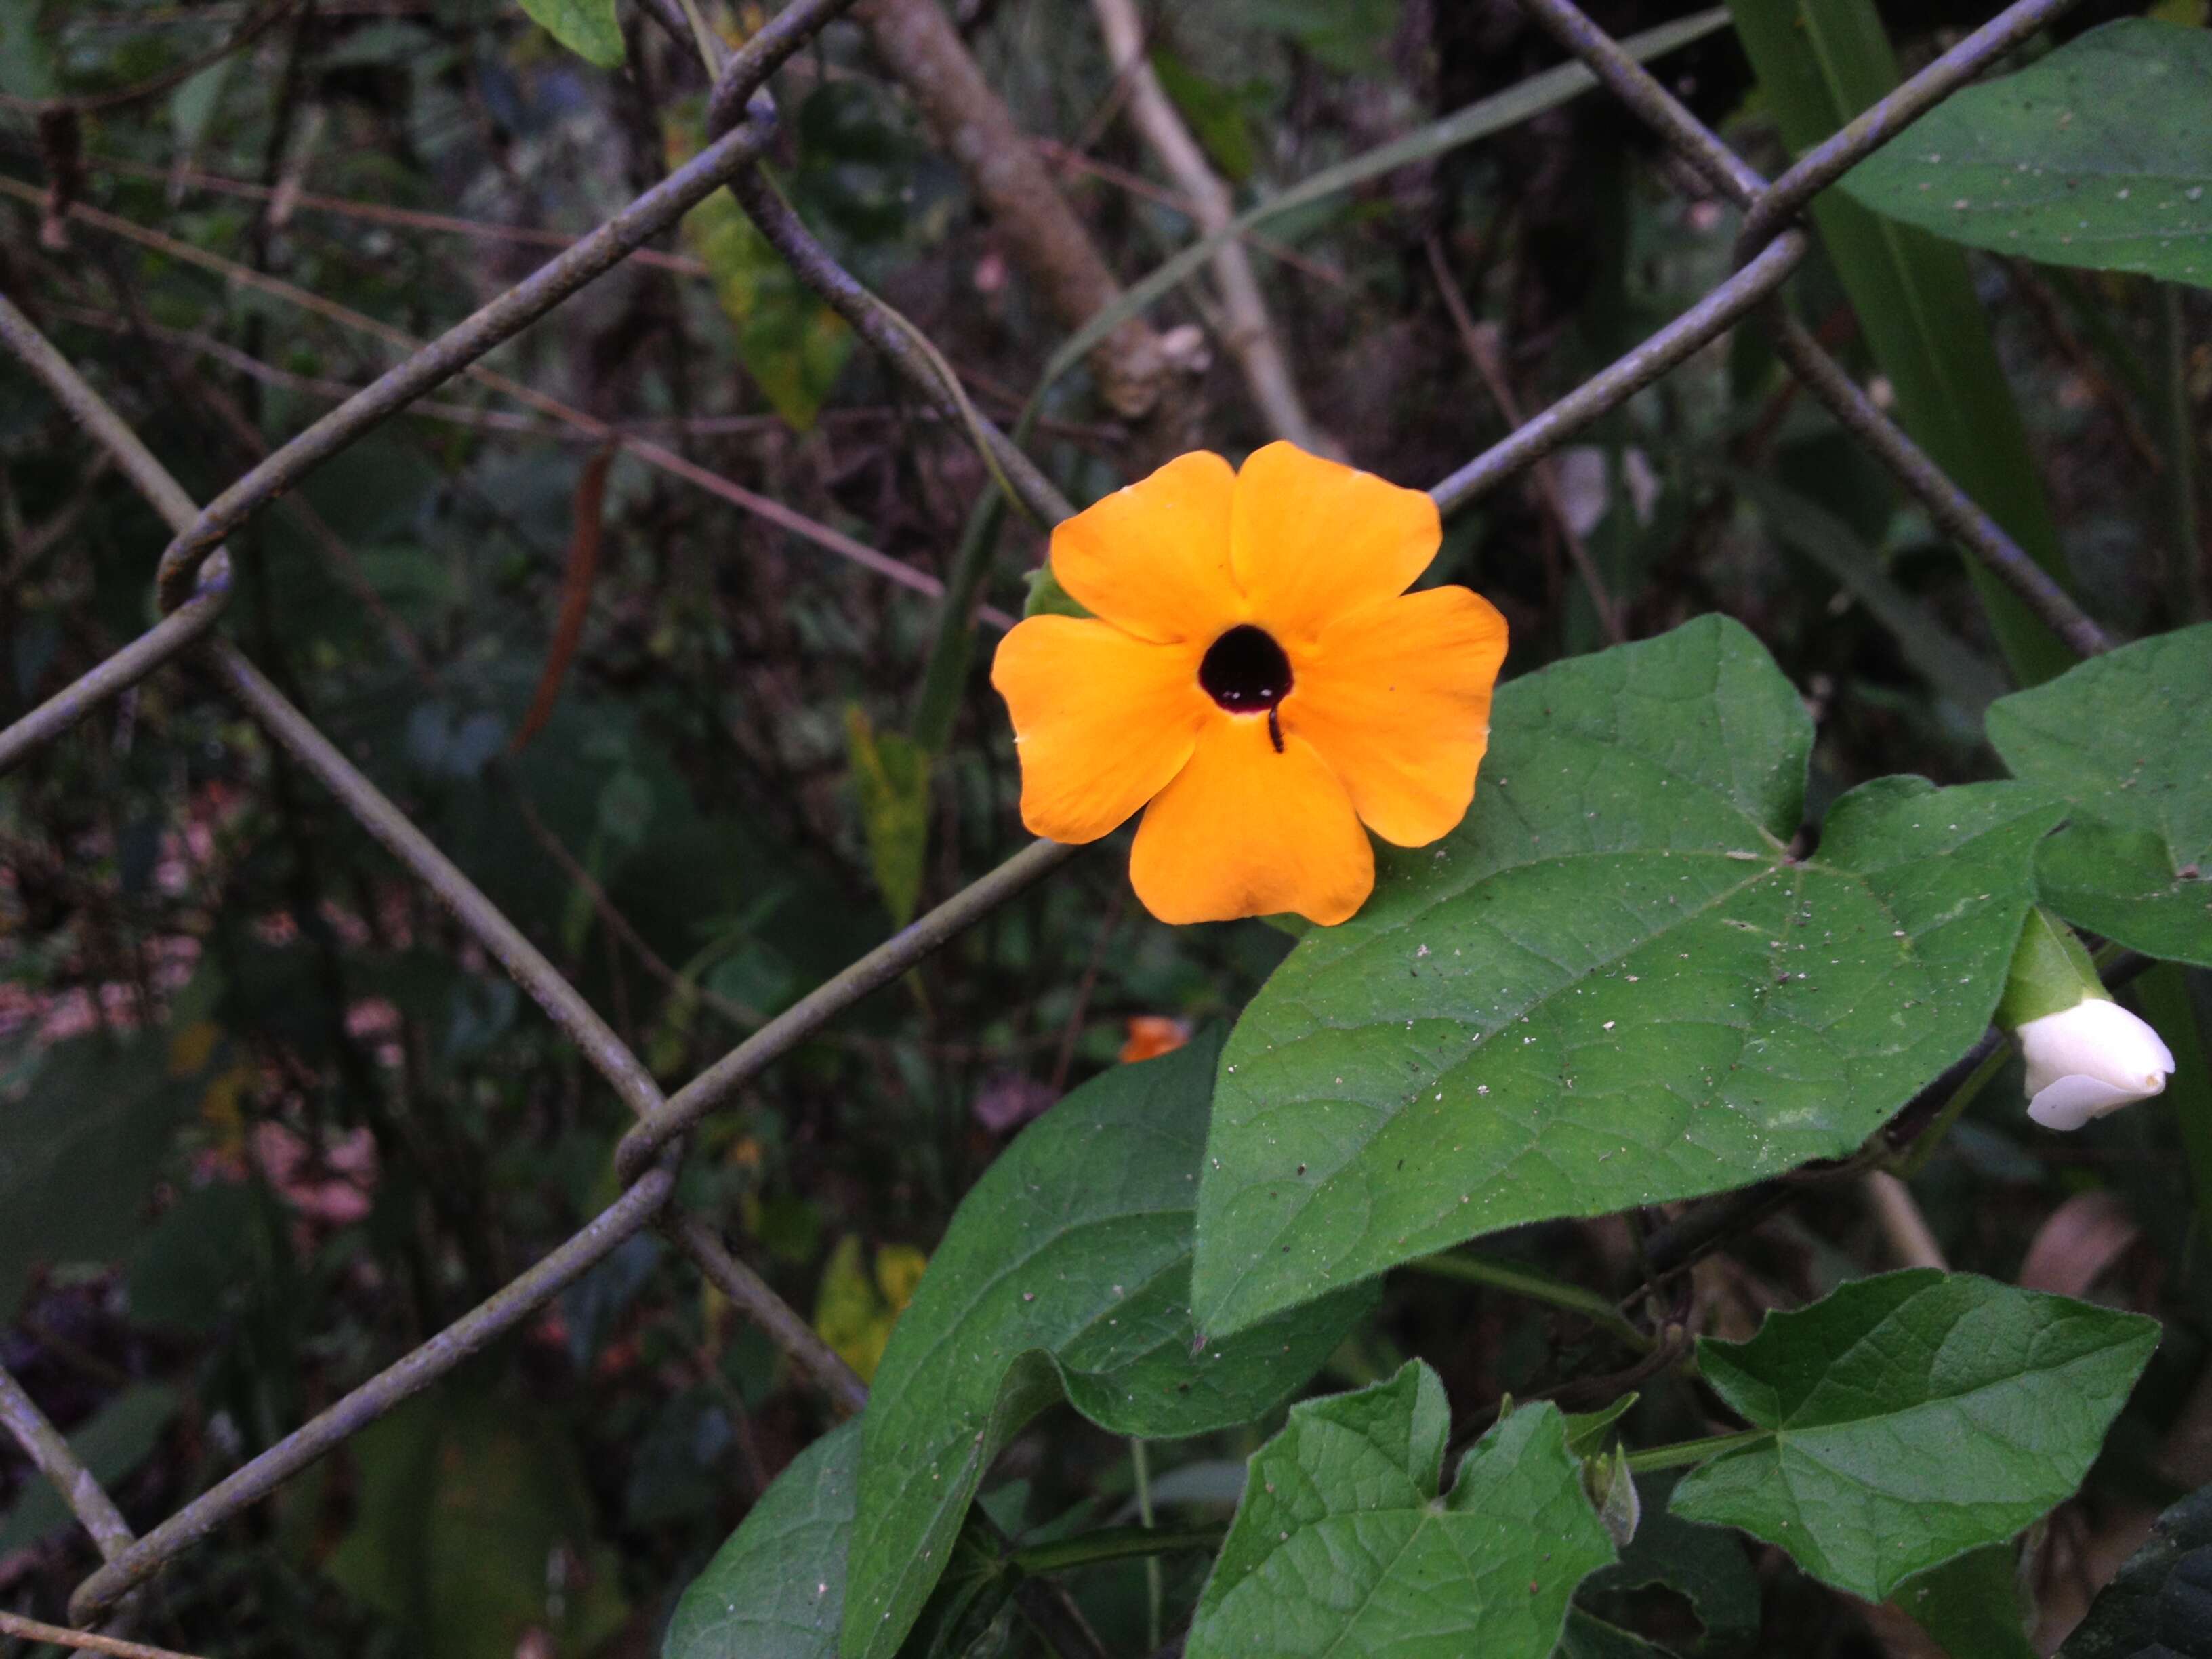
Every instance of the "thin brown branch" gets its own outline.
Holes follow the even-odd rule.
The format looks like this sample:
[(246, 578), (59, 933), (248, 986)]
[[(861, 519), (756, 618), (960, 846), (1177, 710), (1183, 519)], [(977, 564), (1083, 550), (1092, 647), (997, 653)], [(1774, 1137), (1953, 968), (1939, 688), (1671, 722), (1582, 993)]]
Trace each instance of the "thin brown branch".
[[(1430, 264), (1465, 349), (1509, 428), (1517, 429), (1523, 424), (1522, 411), (1510, 385), (1493, 324), (1478, 324), (1471, 316), (1436, 236), (1431, 234), (1425, 245)], [(1542, 507), (1567, 549), (1606, 637), (1613, 643), (1625, 642), (1628, 635), (1589, 548), (1571, 523), (1552, 457), (1536, 459), (1530, 470)]]
[[(259, 382), (340, 403), (365, 390), (356, 383), (282, 369), (208, 334), (88, 307), (58, 304), (49, 310), (56, 317), (112, 333), (137, 332), (207, 356)], [(594, 433), (519, 414), (425, 398), (407, 405), (403, 415), (486, 430), (590, 447), (605, 441)], [(606, 423), (622, 439), (787, 435), (791, 428), (780, 415), (702, 415), (624, 419)], [(817, 415), (817, 426), (887, 422), (940, 424), (947, 419), (939, 410), (885, 404), (826, 408)], [(1126, 434), (1116, 427), (1042, 416), (1033, 422), (1034, 430), (1097, 447), (1112, 448), (1124, 442)], [(1023, 398), (972, 370), (962, 370), (963, 378), (1009, 409), (1019, 410)]]
[[(1040, 153), (1064, 170), (1085, 173), (1176, 211), (1195, 222), (1199, 217), (1197, 205), (1185, 195), (1050, 137), (1036, 137), (1031, 141)], [(1239, 240), (1250, 247), (1332, 286), (1348, 289), (1352, 286), (1351, 278), (1340, 269), (1254, 229), (1239, 232)]]
[[(1120, 297), (1121, 287), (1087, 230), (1060, 194), (1025, 133), (986, 80), (939, 0), (865, 0), (855, 14), (866, 24), (884, 65), (903, 84), (939, 143), (961, 167), (1012, 252), (1063, 327), (1077, 329)], [(1127, 419), (1144, 420), (1156, 416), (1180, 377), (1176, 362), (1151, 325), (1132, 317), (1102, 341), (1091, 360), (1107, 403)]]
[[(428, 659), (413, 633), (386, 601), (347, 544), (304, 494), (294, 493), (284, 497), (283, 507), (316, 543), (336, 573), (362, 607), (383, 626), (397, 648), (420, 674), (428, 674)], [(252, 464), (270, 453), (258, 428), (222, 389), (202, 380), (195, 386), (198, 395), (212, 410)]]
[(2067, 322), (2049, 285), (2027, 260), (2014, 259), (2008, 262), (2010, 278), (2045, 333), (2118, 428), (2120, 435), (2152, 477), (2161, 477), (2166, 471), (2166, 459), (2128, 398), (2118, 388), (2091, 351)]
[[(577, 240), (573, 234), (535, 227), (504, 224), (298, 190), (287, 198), (290, 210), (316, 211), (369, 222), (500, 243), (566, 249)], [(1031, 146), (1058, 167), (1090, 175), (1198, 221), (1200, 209), (1190, 197), (1085, 153), (1053, 137), (1032, 136)], [(270, 200), (277, 192), (270, 187), (197, 168), (167, 168), (118, 157), (100, 155), (82, 158), (80, 164), (87, 173), (113, 174), (252, 200)], [(1351, 279), (1339, 268), (1256, 231), (1246, 231), (1239, 239), (1249, 246), (1334, 287), (1348, 289)], [(697, 279), (712, 278), (705, 262), (691, 256), (642, 248), (630, 257), (633, 263)]]
[[(254, 8), (241, 3), (183, 5), (109, 12), (76, 11), (58, 21), (60, 30), (137, 29), (152, 27), (194, 26), (243, 20), (251, 15)], [(316, 11), (319, 17), (362, 16), (387, 18), (431, 16), (437, 14), (434, 0), (317, 0)]]
[[(295, 191), (286, 196), (289, 210), (312, 210), (394, 227), (466, 236), (479, 240), (563, 249), (574, 245), (575, 236), (555, 230), (494, 223), (381, 204)], [(112, 173), (252, 200), (270, 201), (279, 193), (276, 188), (191, 168), (167, 168), (110, 156), (86, 157), (81, 164), (88, 172)], [(712, 275), (703, 260), (641, 248), (629, 257), (633, 263), (700, 279)]]
[(1015, 1591), (1016, 1604), (1058, 1659), (1110, 1659), (1107, 1650), (1066, 1588), (1055, 1580), (1043, 1577), (1024, 1577)]
[(0, 1612), (0, 1633), (76, 1650), (112, 1656), (117, 1659), (195, 1659), (195, 1656), (125, 1639), (54, 1626), (10, 1613)]
[[(1232, 197), (1170, 100), (1147, 55), (1145, 29), (1133, 0), (1091, 0), (1111, 60), (1127, 88), (1126, 113), (1145, 143), (1188, 200), (1200, 228), (1209, 236), (1224, 231), (1236, 215)], [(1303, 400), (1246, 249), (1239, 240), (1223, 241), (1211, 260), (1222, 301), (1224, 343), (1237, 361), (1254, 402), (1272, 432), (1312, 452), (1334, 447), (1322, 440)]]
[(690, 994), (738, 1028), (749, 1030), (765, 1022), (767, 1015), (684, 976), (649, 945), (613, 902), (602, 884), (544, 823), (520, 783), (503, 761), (499, 763), (514, 792), (514, 799), (531, 836), (583, 894), (608, 932), (627, 947), (652, 975), (674, 992)]
[(1886, 1170), (1873, 1170), (1863, 1176), (1863, 1189), (1871, 1212), (1899, 1267), (1924, 1267), (1948, 1272), (1948, 1262), (1910, 1189), (1899, 1177)]
[(94, 500), (98, 484), (113, 465), (112, 457), (104, 451), (96, 452), (70, 495), (40, 524), (23, 527), (13, 550), (13, 556), (4, 568), (4, 579), (11, 582), (21, 580), (28, 569), (70, 534)]
[[(936, 597), (944, 590), (938, 578), (878, 551), (771, 498), (759, 495), (652, 441), (624, 434), (611, 425), (476, 362), (462, 371), (477, 380), (595, 439), (617, 438), (629, 453), (656, 467), (910, 589)], [(356, 331), (367, 333), (404, 352), (416, 352), (422, 343), (406, 332), (296, 286), (101, 210), (76, 203), (67, 217), (145, 246), (287, 301)], [(44, 194), (13, 179), (0, 177), (0, 193), (40, 204)], [(977, 616), (1003, 631), (1014, 619), (994, 607), (982, 606)]]
[(1055, 1097), (1065, 1091), (1085, 1023), (1090, 1003), (1104, 963), (1107, 950), (1119, 928), (1126, 910), (1127, 890), (1117, 887), (1109, 908), (1101, 925), (1076, 990), (1076, 994), (1063, 1030), (1048, 1086)]

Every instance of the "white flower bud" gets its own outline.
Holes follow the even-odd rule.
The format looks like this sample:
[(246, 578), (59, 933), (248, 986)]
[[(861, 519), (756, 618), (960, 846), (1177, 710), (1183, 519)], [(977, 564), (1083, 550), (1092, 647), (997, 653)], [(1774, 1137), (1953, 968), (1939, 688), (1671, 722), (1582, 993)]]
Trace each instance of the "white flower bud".
[(2087, 996), (2075, 1006), (2023, 1023), (2016, 1030), (2026, 1062), (2026, 1082), (2031, 1119), (2050, 1129), (2071, 1132), (2121, 1106), (2161, 1093), (2174, 1066), (2172, 1054), (2152, 1027), (2114, 1002)]

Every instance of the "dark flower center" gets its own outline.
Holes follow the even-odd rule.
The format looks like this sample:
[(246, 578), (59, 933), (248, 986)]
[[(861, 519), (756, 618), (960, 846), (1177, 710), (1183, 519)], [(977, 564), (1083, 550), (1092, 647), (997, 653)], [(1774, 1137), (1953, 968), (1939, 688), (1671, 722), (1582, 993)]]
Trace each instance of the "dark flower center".
[(1218, 635), (1200, 661), (1198, 676), (1202, 689), (1222, 708), (1234, 713), (1255, 713), (1273, 708), (1292, 689), (1292, 674), (1287, 656), (1274, 639), (1261, 627), (1241, 623)]

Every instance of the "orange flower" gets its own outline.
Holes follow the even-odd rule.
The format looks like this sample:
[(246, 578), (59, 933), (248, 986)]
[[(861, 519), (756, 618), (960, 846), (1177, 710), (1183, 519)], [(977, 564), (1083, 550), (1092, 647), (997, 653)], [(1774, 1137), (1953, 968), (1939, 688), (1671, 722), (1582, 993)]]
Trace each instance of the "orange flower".
[(1127, 1018), (1127, 1038), (1116, 1057), (1121, 1063), (1134, 1063), (1159, 1057), (1185, 1045), (1191, 1034), (1188, 1022), (1172, 1017), (1155, 1015), (1135, 1015)]
[(1422, 846), (1449, 832), (1467, 812), (1487, 740), (1491, 692), (1506, 648), (1506, 623), (1490, 603), (1461, 586), (1405, 592), (1438, 550), (1441, 520), (1430, 497), (1278, 442), (1256, 451), (1238, 472), (1210, 452), (1185, 454), (1055, 527), (1050, 553), (1054, 576), (1093, 617), (1037, 616), (1020, 623), (998, 647), (992, 681), (1008, 703), (1022, 768), (1024, 823), (1037, 836), (1078, 844), (1105, 836), (1148, 802), (1130, 866), (1136, 894), (1159, 919), (1176, 924), (1295, 911), (1323, 926), (1346, 921), (1372, 890), (1373, 851), (1361, 824), (1398, 846)]

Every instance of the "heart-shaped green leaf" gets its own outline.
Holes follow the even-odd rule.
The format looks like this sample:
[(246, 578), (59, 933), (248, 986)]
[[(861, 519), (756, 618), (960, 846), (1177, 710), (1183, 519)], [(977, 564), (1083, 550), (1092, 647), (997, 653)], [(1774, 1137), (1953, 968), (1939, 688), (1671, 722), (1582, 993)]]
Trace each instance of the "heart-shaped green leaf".
[(1209, 1033), (1158, 1060), (1117, 1067), (1071, 1094), (1016, 1139), (964, 1199), (886, 1349), (866, 1413), (843, 1651), (858, 1659), (893, 1654), (929, 1595), (983, 1473), (1013, 1433), (1060, 1397), (1111, 1431), (1153, 1438), (1188, 1436), (1248, 1421), (1271, 1408), (1312, 1375), (1370, 1304), (1364, 1291), (1337, 1294), (1228, 1341), (1200, 1346), (1188, 1310), (1193, 1212), (1219, 1037)]
[(1750, 1424), (1772, 1435), (1698, 1466), (1676, 1488), (1671, 1507), (1687, 1519), (1735, 1525), (1788, 1551), (1809, 1574), (1870, 1601), (1885, 1599), (1909, 1577), (1978, 1547), (2008, 1539), (2076, 1489), (2160, 1335), (2156, 1321), (1966, 1275), (1917, 1268), (1847, 1284), (1810, 1308), (1771, 1315), (1748, 1342), (1699, 1341), (1698, 1364), (1709, 1385)]
[(811, 1443), (784, 1470), (678, 1601), (662, 1647), (665, 1659), (834, 1659), (844, 1598), (847, 1560), (856, 1496), (860, 1427), (849, 1421)]
[(1613, 1559), (1613, 1547), (1583, 1491), (1579, 1463), (1566, 1447), (1566, 1419), (1548, 1403), (1513, 1411), (1466, 1453), (1449, 1494), (1438, 1495), (1450, 1417), (1440, 1380), (1418, 1360), (1382, 1384), (1296, 1406), (1285, 1429), (1252, 1457), (1243, 1498), (1200, 1602), (1186, 1647), (1187, 1659), (1385, 1653), (1395, 1659), (1546, 1659), (1559, 1642), (1572, 1592), (1585, 1576)]
[(2070, 821), (2039, 850), (2038, 870), (2045, 901), (2064, 918), (2150, 955), (2212, 968), (2212, 769), (2204, 748), (2212, 726), (2212, 623), (2137, 641), (2081, 664), (2054, 681), (2002, 699), (1990, 708), (1990, 739), (2014, 775), (2067, 799)]
[(1217, 1335), (1472, 1236), (1545, 1218), (1597, 1213), (1737, 1186), (1814, 1158), (1846, 1154), (1984, 1029), (2032, 896), (2032, 849), (2058, 814), (2041, 793), (2004, 783), (1938, 791), (1917, 779), (1887, 779), (1853, 792), (1831, 811), (1817, 857), (1793, 859), (1811, 722), (1765, 650), (1737, 623), (1709, 617), (1652, 641), (1557, 665), (1501, 689), (1476, 802), (1462, 826), (1436, 847), (1382, 855), (1375, 896), (1354, 920), (1304, 939), (1246, 1011), (1224, 1054), (1200, 1191), (1193, 1302), (1201, 1328)]
[(1953, 240), (2048, 263), (2137, 272), (2212, 288), (2212, 33), (2142, 19), (2126, 19), (2087, 33), (2019, 73), (1957, 92), (1846, 175), (1841, 188), (1869, 208)]

